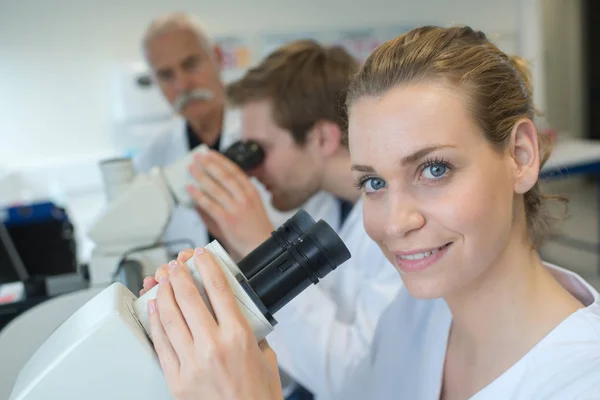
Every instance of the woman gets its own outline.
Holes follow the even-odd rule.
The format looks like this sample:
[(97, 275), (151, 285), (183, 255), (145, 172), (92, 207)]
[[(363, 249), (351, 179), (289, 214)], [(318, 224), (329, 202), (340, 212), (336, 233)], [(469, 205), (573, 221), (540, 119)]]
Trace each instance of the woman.
[[(563, 399), (600, 398), (600, 295), (577, 275), (540, 261), (536, 249), (549, 223), (537, 181), (540, 167), (547, 158), (533, 122), (534, 111), (527, 69), (517, 60), (509, 58), (488, 41), (484, 35), (469, 28), (420, 27), (377, 48), (353, 80), (348, 93), (350, 150), (357, 186), (363, 193), (364, 227), (401, 274), (406, 287), (381, 319), (373, 352), (348, 383), (343, 399)], [(275, 357), (266, 344), (255, 345), (249, 328), (234, 305), (233, 299), (211, 257), (200, 253), (195, 261), (206, 280), (218, 323), (213, 320), (198, 296), (189, 296), (190, 280), (184, 268), (173, 268), (159, 290), (156, 304), (152, 304), (152, 327), (156, 347), (168, 381), (178, 399), (280, 399)]]

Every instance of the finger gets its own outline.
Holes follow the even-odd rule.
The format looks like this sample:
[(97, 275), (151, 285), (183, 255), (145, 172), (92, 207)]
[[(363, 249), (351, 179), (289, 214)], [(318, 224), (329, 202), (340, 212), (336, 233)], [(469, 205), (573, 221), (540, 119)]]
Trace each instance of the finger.
[(168, 274), (162, 276), (159, 282), (159, 286), (156, 298), (157, 307), (161, 323), (179, 359), (183, 361), (191, 352), (193, 345), (192, 336), (185, 320), (176, 301), (171, 283), (170, 284)]
[(199, 184), (203, 193), (211, 198), (218, 203), (225, 209), (230, 212), (234, 212), (237, 202), (235, 198), (235, 194), (230, 192), (219, 178), (213, 177), (208, 171), (201, 169), (201, 167), (195, 165), (191, 165), (188, 170), (192, 176)]
[(203, 248), (199, 248), (195, 250), (194, 261), (195, 266), (202, 278), (205, 289), (219, 326), (230, 326), (241, 323), (249, 328), (248, 322), (244, 319), (238, 307), (237, 302), (230, 287), (226, 276), (217, 263), (214, 257)]
[(239, 203), (244, 202), (247, 196), (247, 191), (246, 184), (251, 184), (248, 177), (236, 164), (217, 152), (209, 152), (211, 153), (196, 156), (199, 164), (201, 165), (203, 170), (211, 176), (213, 180), (217, 182), (228, 191), (233, 198)]
[(185, 263), (193, 257), (194, 250), (190, 248), (186, 248), (178, 253), (177, 260), (178, 261)]
[(270, 366), (273, 373), (279, 373), (277, 358), (275, 351), (271, 348), (266, 339), (262, 339), (258, 344), (260, 349), (267, 361)]
[(145, 277), (143, 281), (143, 289), (140, 290), (140, 296), (141, 296), (154, 287), (158, 283), (155, 279), (154, 277)]
[(157, 282), (153, 276), (147, 276), (149, 277), (145, 277), (143, 281), (143, 288), (146, 290), (148, 290), (155, 286), (157, 283)]
[(209, 160), (219, 160), (220, 164), (224, 166), (229, 173), (235, 178), (239, 185), (246, 195), (253, 194), (256, 190), (255, 186), (250, 179), (247, 173), (238, 165), (229, 159), (224, 155), (216, 151), (211, 151), (203, 156)]
[(177, 303), (191, 333), (195, 340), (202, 339), (211, 334), (217, 327), (216, 321), (209, 310), (193, 280), (191, 273), (185, 265), (178, 261), (174, 261), (169, 264), (170, 270), (169, 275), (170, 280)]
[(167, 275), (168, 275), (168, 266), (167, 264), (163, 264), (156, 270), (155, 274), (154, 279), (157, 283), (160, 282), (161, 277)]
[(223, 206), (202, 191), (196, 187), (192, 185), (188, 185), (186, 189), (188, 193), (191, 197), (195, 204), (204, 212), (212, 216), (214, 220), (218, 220), (218, 219), (226, 221), (229, 217), (230, 214), (223, 208)]
[(211, 150), (208, 152), (200, 155), (199, 160), (207, 160), (203, 162), (218, 163), (223, 169), (237, 177), (243, 176), (243, 177), (247, 178), (246, 172), (237, 164), (228, 158), (223, 154), (215, 150)]
[[(205, 224), (209, 232), (214, 236), (221, 236), (222, 234), (220, 229), (219, 228), (217, 223), (206, 212), (201, 209), (202, 208), (197, 207), (196, 210)], [(193, 251), (192, 253), (192, 258), (193, 256)]]
[(161, 323), (155, 299), (148, 302), (148, 315), (150, 331), (154, 348), (158, 356), (161, 367), (167, 381), (179, 375), (180, 362), (166, 334)]

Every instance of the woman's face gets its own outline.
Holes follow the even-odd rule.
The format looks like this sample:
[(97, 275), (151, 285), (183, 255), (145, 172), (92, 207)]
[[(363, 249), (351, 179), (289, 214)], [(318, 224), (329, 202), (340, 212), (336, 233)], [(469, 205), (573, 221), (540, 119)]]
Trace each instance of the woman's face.
[(501, 256), (515, 227), (515, 179), (518, 174), (514, 159), (492, 148), (468, 110), (465, 99), (458, 89), (436, 84), (420, 84), (392, 89), (381, 97), (362, 97), (351, 106), (349, 120), (349, 139), (353, 173), (363, 192), (364, 224), (369, 236), (377, 242), (390, 261), (395, 265), (412, 295), (419, 298), (445, 297), (477, 279)]

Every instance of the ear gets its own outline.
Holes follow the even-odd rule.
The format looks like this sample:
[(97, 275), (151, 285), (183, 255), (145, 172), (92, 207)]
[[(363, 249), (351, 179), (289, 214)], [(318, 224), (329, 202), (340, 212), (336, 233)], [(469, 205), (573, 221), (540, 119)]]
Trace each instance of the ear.
[(323, 156), (330, 156), (336, 153), (341, 146), (342, 134), (340, 127), (335, 123), (328, 121), (319, 121), (314, 126), (309, 134), (309, 139), (312, 145), (316, 147)]
[(223, 64), (223, 53), (222, 49), (219, 45), (215, 45), (213, 49), (216, 60), (219, 67), (222, 68)]
[(537, 130), (533, 122), (528, 119), (522, 119), (515, 124), (511, 133), (511, 155), (516, 167), (515, 172), (514, 189), (516, 193), (523, 194), (532, 188), (537, 183), (540, 167), (540, 155)]

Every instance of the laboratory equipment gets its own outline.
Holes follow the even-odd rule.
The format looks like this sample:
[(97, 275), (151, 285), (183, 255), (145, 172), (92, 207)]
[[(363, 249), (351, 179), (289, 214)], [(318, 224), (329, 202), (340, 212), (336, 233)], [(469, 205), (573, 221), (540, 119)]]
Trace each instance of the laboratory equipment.
[[(170, 243), (161, 243), (161, 236), (176, 206), (193, 207), (193, 202), (186, 190), (186, 185), (194, 182), (187, 171), (195, 154), (207, 152), (209, 148), (205, 144), (197, 147), (176, 162), (163, 168), (154, 168), (148, 173), (131, 176), (127, 163), (117, 160), (112, 163), (125, 172), (116, 173), (104, 163), (103, 172), (111, 174), (104, 178), (105, 183), (113, 182), (112, 186), (105, 187), (110, 194), (110, 202), (87, 233), (95, 245), (89, 266), (90, 286), (107, 286), (116, 280), (122, 282), (133, 292), (139, 290), (144, 276), (153, 275), (156, 268), (170, 259), (169, 248)], [(258, 166), (264, 160), (264, 152), (257, 143), (250, 141), (234, 143), (223, 153), (247, 171)], [(119, 179), (110, 178), (119, 175)]]
[[(20, 373), (9, 400), (74, 399), (99, 400), (118, 398), (143, 398), (147, 400), (163, 400), (171, 398), (150, 339), (147, 312), (147, 301), (156, 297), (157, 286), (139, 298), (117, 281), (94, 297), (62, 324), (31, 357)], [(332, 228), (322, 220), (317, 223), (302, 209), (272, 234), (273, 235), (236, 265), (218, 242), (214, 241), (205, 247), (214, 257), (227, 278), (237, 300), (240, 311), (250, 324), (257, 340), (265, 338), (274, 328), (276, 324), (273, 314), (309, 286), (316, 283), (351, 257), (348, 249)], [(210, 303), (202, 284), (202, 279), (195, 268), (192, 257), (187, 263), (199, 291), (210, 307)]]

